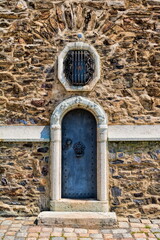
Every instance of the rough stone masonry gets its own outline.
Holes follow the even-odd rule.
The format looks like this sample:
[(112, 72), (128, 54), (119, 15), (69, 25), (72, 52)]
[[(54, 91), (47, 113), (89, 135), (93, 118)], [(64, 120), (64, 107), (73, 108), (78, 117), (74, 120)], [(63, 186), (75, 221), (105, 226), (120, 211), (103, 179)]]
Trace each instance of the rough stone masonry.
[[(0, 0), (0, 30), (1, 34), (0, 41), (0, 125), (49, 125), (52, 112), (59, 103), (68, 98), (79, 94), (66, 91), (57, 78), (57, 56), (67, 43), (78, 41), (77, 33), (82, 33), (85, 37), (81, 40), (94, 46), (100, 56), (101, 64), (101, 78), (91, 92), (84, 92), (80, 94), (100, 104), (109, 116), (109, 124), (160, 124), (160, 0), (113, 0), (95, 1), (33, 0)], [(160, 146), (159, 142), (125, 143), (109, 143), (110, 175), (110, 188), (111, 210), (120, 215), (137, 217), (144, 216), (155, 217), (159, 216), (160, 210), (159, 204), (160, 200)], [(2, 143), (0, 150), (0, 191), (0, 209), (1, 215), (32, 215), (49, 208), (49, 178), (48, 174), (49, 156), (49, 146), (44, 143), (27, 143)]]

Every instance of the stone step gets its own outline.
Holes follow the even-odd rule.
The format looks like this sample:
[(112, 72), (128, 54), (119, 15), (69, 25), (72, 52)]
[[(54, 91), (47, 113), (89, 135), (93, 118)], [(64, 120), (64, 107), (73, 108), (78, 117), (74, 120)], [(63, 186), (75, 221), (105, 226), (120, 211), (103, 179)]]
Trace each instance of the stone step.
[(112, 228), (117, 226), (117, 221), (116, 214), (113, 212), (105, 212), (107, 213), (99, 212), (60, 212), (48, 211), (44, 211), (39, 214), (37, 220), (38, 225), (51, 225), (57, 227), (65, 227), (80, 228), (99, 229), (103, 228), (103, 229), (107, 228), (112, 227)]

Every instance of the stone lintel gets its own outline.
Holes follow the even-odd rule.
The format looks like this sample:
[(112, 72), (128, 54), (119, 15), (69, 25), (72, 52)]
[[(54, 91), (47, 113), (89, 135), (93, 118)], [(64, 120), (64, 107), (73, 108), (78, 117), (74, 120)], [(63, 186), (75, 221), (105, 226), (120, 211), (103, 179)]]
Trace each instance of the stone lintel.
[(44, 211), (39, 214), (37, 219), (38, 221), (38, 225), (50, 225), (56, 227), (65, 227), (80, 228), (95, 229), (99, 229), (103, 228), (104, 229), (110, 227), (116, 227), (117, 223), (116, 213), (112, 212), (108, 212), (104, 213), (100, 212), (58, 212), (48, 211)]

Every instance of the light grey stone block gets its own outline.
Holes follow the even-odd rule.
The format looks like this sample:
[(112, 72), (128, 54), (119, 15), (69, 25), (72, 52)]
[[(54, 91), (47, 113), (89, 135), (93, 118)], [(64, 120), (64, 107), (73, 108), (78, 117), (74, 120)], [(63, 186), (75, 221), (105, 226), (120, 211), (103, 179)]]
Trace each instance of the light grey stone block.
[(101, 213), (103, 212), (57, 212), (48, 211), (44, 212), (41, 212), (38, 216), (38, 224), (41, 225), (52, 225), (62, 227), (84, 228), (96, 229), (97, 228), (106, 228), (110, 226), (115, 226), (116, 228), (117, 221), (116, 214), (113, 212)]

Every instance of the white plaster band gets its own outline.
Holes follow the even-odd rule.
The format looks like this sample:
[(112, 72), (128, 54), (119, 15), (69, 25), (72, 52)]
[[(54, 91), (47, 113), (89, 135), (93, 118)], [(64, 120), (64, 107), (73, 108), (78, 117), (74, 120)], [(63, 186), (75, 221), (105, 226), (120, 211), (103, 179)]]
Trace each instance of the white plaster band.
[[(160, 125), (109, 125), (107, 131), (108, 131), (108, 135), (107, 140), (110, 141), (160, 141)], [(9, 126), (0, 126), (0, 141), (3, 142), (50, 142), (50, 126), (17, 126), (11, 125)], [(57, 125), (56, 129), (60, 129)]]
[(113, 126), (108, 126), (108, 141), (160, 141), (160, 125), (111, 125)]
[(11, 126), (0, 126), (0, 142), (50, 142), (50, 127), (48, 126), (17, 126), (13, 125)]

